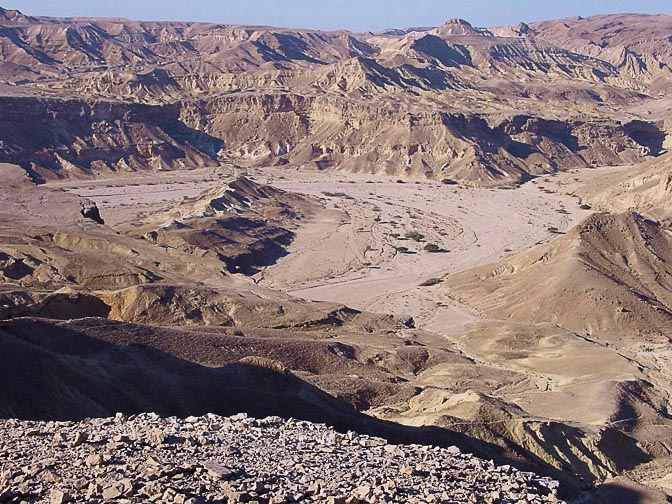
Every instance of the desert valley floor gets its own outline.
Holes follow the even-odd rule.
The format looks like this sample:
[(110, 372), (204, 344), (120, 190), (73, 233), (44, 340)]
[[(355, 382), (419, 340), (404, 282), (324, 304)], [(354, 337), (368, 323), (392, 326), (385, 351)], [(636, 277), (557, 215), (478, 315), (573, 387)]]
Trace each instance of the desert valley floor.
[[(607, 344), (586, 334), (572, 333), (558, 324), (528, 324), (496, 318), (470, 304), (443, 283), (449, 276), (511, 258), (531, 248), (551, 245), (595, 211), (581, 195), (599, 190), (609, 178), (634, 168), (630, 166), (577, 170), (532, 180), (517, 189), (468, 188), (433, 181), (337, 172), (314, 172), (283, 168), (245, 169), (224, 166), (185, 172), (177, 172), (48, 183), (48, 190), (62, 190), (95, 201), (108, 226), (120, 233), (139, 236), (158, 226), (170, 226), (164, 215), (183, 202), (218, 189), (242, 174), (258, 183), (310, 197), (316, 205), (297, 228), (287, 250), (248, 275), (234, 274), (240, 284), (251, 283), (305, 300), (335, 302), (364, 312), (391, 313), (415, 323), (401, 332), (422, 347), (449, 352), (453, 356), (444, 364), (429, 365), (427, 355), (416, 362), (412, 384), (422, 390), (417, 400), (396, 397), (374, 400), (367, 412), (377, 417), (413, 426), (444, 425), (488, 439), (490, 429), (556, 464), (576, 454), (583, 459), (583, 478), (609, 478), (617, 465), (629, 462), (610, 460), (608, 443), (628, 443), (621, 439), (604, 440), (603, 428), (636, 422), (649, 423), (645, 416), (624, 405), (622, 385), (645, 378), (667, 384), (671, 352), (662, 346), (658, 352)], [(582, 428), (574, 434), (580, 440), (593, 430), (594, 440), (581, 441), (558, 456), (551, 444), (556, 435), (542, 431), (531, 444), (525, 437), (530, 424), (550, 421)], [(633, 479), (672, 491), (668, 457), (633, 468)], [(646, 441), (666, 446), (672, 427), (665, 422), (649, 427)], [(343, 339), (383, 350), (391, 343), (372, 338), (365, 343), (355, 334)], [(438, 246), (431, 252), (424, 248), (429, 242)]]
[[(324, 206), (297, 230), (296, 235), (285, 256), (252, 277), (256, 283), (305, 299), (338, 302), (363, 311), (403, 314), (414, 317), (419, 326), (449, 334), (458, 332), (478, 317), (467, 307), (462, 306), (435, 287), (420, 287), (423, 281), (485, 265), (558, 237), (551, 229), (567, 232), (592, 212), (580, 209), (581, 199), (572, 188), (599, 172), (613, 172), (626, 167), (567, 173), (532, 181), (515, 190), (467, 188), (443, 184), (439, 181), (400, 180), (394, 177), (344, 173), (321, 173), (273, 168), (244, 170), (253, 180), (288, 191), (311, 196), (322, 201)], [(226, 166), (184, 173), (153, 174), (150, 179), (141, 175), (105, 180), (49, 183), (47, 187), (62, 188), (96, 202), (109, 225), (123, 232), (131, 231), (139, 225), (138, 216), (150, 215), (160, 209), (169, 210), (186, 197), (195, 197), (205, 190), (216, 188), (240, 171)], [(440, 251), (428, 254), (422, 249), (428, 242), (438, 244)], [(424, 237), (419, 241), (403, 236), (413, 230)], [(406, 254), (396, 249), (404, 246), (410, 250)]]

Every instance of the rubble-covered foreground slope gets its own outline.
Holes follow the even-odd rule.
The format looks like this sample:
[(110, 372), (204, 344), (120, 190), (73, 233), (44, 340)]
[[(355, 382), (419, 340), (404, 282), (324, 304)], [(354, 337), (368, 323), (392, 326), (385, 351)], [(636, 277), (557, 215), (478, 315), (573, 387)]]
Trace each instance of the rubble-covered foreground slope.
[[(585, 40), (576, 26), (563, 31), (561, 22), (487, 30), (456, 18), (435, 29), (391, 31), (377, 34), (235, 26), (209, 23), (143, 22), (115, 19), (69, 19), (34, 17), (3, 9), (0, 13), (0, 100), (4, 113), (0, 122), (1, 162), (18, 163), (37, 180), (87, 177), (142, 170), (171, 170), (216, 164), (217, 159), (249, 166), (287, 165), (439, 179), (450, 178), (476, 186), (512, 186), (540, 174), (593, 165), (636, 163), (661, 154), (668, 126), (646, 114), (645, 107), (664, 99), (672, 81), (670, 41), (662, 35), (670, 23), (668, 16), (593, 18), (587, 25), (600, 40)], [(612, 29), (633, 23), (637, 29)]]
[(3, 443), (12, 443), (19, 453), (10, 458), (0, 453), (0, 500), (21, 499), (40, 502), (170, 502), (190, 504), (212, 502), (263, 502), (278, 504), (294, 502), (361, 503), (387, 502), (410, 503), (440, 502), (527, 503), (557, 503), (557, 482), (461, 453), (457, 447), (440, 448), (427, 446), (390, 444), (382, 439), (349, 431), (344, 435), (321, 424), (272, 417), (256, 420), (243, 414), (226, 418), (214, 415), (178, 419), (174, 417), (162, 419), (152, 413), (128, 417), (120, 414), (113, 418), (89, 420), (79, 423), (1, 421)]

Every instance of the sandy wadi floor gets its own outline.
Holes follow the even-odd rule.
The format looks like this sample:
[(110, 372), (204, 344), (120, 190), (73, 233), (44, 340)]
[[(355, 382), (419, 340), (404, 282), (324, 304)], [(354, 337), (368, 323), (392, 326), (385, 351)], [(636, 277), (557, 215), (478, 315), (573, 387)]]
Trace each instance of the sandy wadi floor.
[[(590, 213), (580, 209), (578, 198), (567, 194), (561, 186), (571, 174), (537, 180), (517, 190), (463, 188), (434, 181), (408, 181), (399, 184), (395, 179), (350, 174), (298, 173), (266, 170), (257, 174), (258, 179), (284, 189), (312, 195), (324, 199), (326, 209), (300, 229), (288, 255), (258, 276), (259, 283), (308, 299), (337, 301), (364, 310), (413, 316), (420, 326), (446, 333), (458, 332), (474, 319), (474, 315), (449, 299), (440, 297), (436, 288), (419, 285), (425, 281), (492, 262), (558, 236), (550, 230), (566, 231)], [(441, 251), (432, 253), (424, 249), (429, 244), (436, 244)], [(414, 233), (422, 234), (420, 241), (407, 237)]]
[[(325, 208), (298, 229), (288, 255), (256, 276), (255, 282), (305, 299), (336, 301), (362, 310), (412, 316), (419, 326), (446, 334), (456, 334), (476, 319), (475, 314), (438, 292), (436, 287), (419, 285), (425, 281), (486, 264), (557, 237), (554, 231), (565, 232), (591, 213), (580, 209), (579, 199), (572, 194), (572, 186), (596, 174), (597, 170), (563, 174), (533, 181), (516, 190), (467, 188), (423, 180), (400, 183), (394, 178), (360, 174), (300, 172), (293, 169), (266, 169), (247, 172), (256, 180), (285, 190), (315, 196), (323, 201)], [(122, 232), (140, 233), (146, 225), (161, 225), (152, 216), (163, 214), (187, 197), (193, 197), (232, 178), (235, 171), (228, 166), (182, 172), (81, 181), (48, 184), (54, 187), (60, 187), (96, 201), (107, 223)], [(424, 249), (429, 243), (438, 246), (439, 252), (429, 252)]]

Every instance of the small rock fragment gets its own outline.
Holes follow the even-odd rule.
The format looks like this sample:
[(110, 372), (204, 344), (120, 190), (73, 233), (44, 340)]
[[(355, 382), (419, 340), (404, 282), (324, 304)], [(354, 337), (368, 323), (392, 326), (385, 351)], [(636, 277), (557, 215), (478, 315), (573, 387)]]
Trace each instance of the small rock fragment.
[(67, 493), (57, 489), (54, 489), (50, 494), (50, 504), (65, 504), (71, 501), (71, 496)]

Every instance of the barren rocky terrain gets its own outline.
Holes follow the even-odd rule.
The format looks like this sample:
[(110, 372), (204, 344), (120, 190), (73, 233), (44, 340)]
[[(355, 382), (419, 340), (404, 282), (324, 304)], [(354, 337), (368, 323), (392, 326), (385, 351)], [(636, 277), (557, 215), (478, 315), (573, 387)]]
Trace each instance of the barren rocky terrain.
[[(357, 503), (378, 502), (420, 503), (429, 502), (557, 502), (557, 482), (505, 466), (496, 467), (490, 462), (479, 460), (453, 446), (444, 449), (415, 445), (393, 445), (382, 439), (358, 434), (352, 431), (342, 434), (321, 424), (274, 417), (256, 420), (243, 414), (227, 418), (215, 416), (161, 419), (155, 414), (143, 414), (129, 418), (120, 414), (113, 418), (90, 420), (82, 424), (3, 421), (3, 442), (21, 448), (21, 456), (1, 457), (4, 469), (0, 494), (4, 500), (18, 497), (33, 500), (40, 497), (51, 502), (106, 502), (122, 499), (126, 502), (267, 502), (274, 504), (297, 502)], [(268, 460), (277, 461), (269, 467)]]
[(486, 29), (455, 18), (436, 28), (355, 33), (207, 24), (33, 17), (0, 8), (0, 382), (0, 502), (493, 502), (660, 503), (672, 500), (670, 428), (672, 287), (670, 128), (671, 17), (624, 15), (577, 18)]
[(453, 179), (472, 185), (509, 186), (559, 169), (636, 162), (659, 154), (665, 141), (666, 121), (654, 120), (643, 110), (666, 90), (670, 79), (669, 41), (664, 36), (668, 17), (594, 18), (578, 22), (601, 43), (571, 34), (582, 29), (562, 22), (483, 30), (457, 18), (434, 30), (361, 34), (207, 24), (134, 22), (123, 20), (60, 19), (31, 17), (12, 11), (2, 11), (3, 118), (0, 126), (3, 155), (0, 161), (18, 163), (37, 180), (91, 176), (102, 173), (217, 165), (218, 159), (253, 166), (285, 165)]

